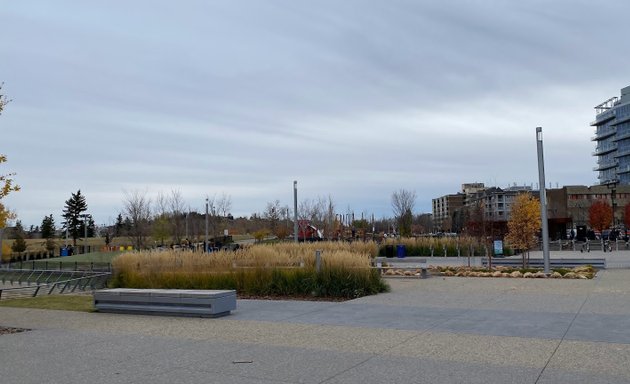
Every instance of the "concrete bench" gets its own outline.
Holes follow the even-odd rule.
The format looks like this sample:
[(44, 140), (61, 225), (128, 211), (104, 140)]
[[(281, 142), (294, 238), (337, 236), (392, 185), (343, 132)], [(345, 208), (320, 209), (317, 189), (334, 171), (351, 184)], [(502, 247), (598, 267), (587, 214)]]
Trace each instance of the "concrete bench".
[[(424, 278), (428, 277), (427, 268), (427, 262), (426, 258), (418, 257), (391, 258), (381, 257), (376, 257), (373, 261), (373, 266), (381, 271), (381, 274), (384, 269), (391, 269), (414, 270), (421, 269), (420, 278)], [(384, 266), (385, 263), (389, 266)]]
[[(560, 268), (572, 268), (586, 265), (590, 265), (598, 269), (605, 269), (607, 265), (605, 258), (591, 258), (587, 259), (575, 258), (550, 258), (550, 267)], [(507, 259), (501, 258), (492, 258), (492, 266), (505, 266), (518, 268), (522, 266), (522, 259), (512, 258)], [(528, 263), (529, 266), (535, 268), (540, 268), (544, 267), (544, 263), (543, 259), (535, 259), (531, 258)], [(488, 266), (488, 258), (483, 258), (482, 261), (483, 266)]]
[(94, 291), (94, 305), (97, 311), (102, 312), (162, 315), (173, 315), (195, 317), (217, 317), (229, 315), (231, 310), (236, 310), (236, 290), (188, 290), (166, 289), (139, 289), (117, 288)]

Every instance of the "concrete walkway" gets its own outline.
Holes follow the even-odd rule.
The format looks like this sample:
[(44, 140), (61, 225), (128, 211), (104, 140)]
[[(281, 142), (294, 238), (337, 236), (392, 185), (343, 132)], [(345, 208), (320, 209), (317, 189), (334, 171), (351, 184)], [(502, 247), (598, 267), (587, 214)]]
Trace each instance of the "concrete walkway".
[(6, 383), (411, 383), (630, 383), (630, 270), (604, 270), (593, 280), (446, 278), (435, 277), (423, 280), (390, 280), (393, 292), (341, 303), (317, 302), (240, 300), (236, 311), (228, 317), (212, 319), (142, 316), (5, 308), (0, 308), (0, 326), (31, 328), (28, 332), (0, 335), (0, 381)]

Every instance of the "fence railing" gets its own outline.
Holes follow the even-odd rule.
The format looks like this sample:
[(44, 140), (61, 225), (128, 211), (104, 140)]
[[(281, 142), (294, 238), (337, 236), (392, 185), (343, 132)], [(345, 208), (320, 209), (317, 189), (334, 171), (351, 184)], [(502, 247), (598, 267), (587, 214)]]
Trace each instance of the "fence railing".
[(32, 270), (39, 269), (43, 270), (74, 271), (110, 272), (112, 271), (112, 267), (111, 263), (103, 262), (69, 262), (45, 260), (33, 260), (31, 261), (26, 261), (8, 262), (1, 265), (0, 269), (28, 269)]
[(68, 271), (25, 269), (2, 269), (0, 272), (0, 280), (2, 284), (0, 287), (0, 299), (27, 297), (33, 297), (50, 294), (92, 290), (106, 287), (108, 281), (111, 276), (111, 272)]

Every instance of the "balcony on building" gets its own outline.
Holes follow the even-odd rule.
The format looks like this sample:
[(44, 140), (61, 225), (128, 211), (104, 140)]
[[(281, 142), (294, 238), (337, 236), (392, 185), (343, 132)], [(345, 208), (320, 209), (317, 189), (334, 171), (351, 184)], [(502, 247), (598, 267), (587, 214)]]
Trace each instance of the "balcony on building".
[(618, 142), (622, 140), (630, 138), (630, 132), (625, 132), (627, 133), (622, 133), (616, 136), (613, 140), (613, 141)]
[(614, 157), (617, 158), (628, 156), (630, 156), (630, 148), (626, 148), (622, 150), (621, 150), (614, 154)]
[(615, 111), (613, 110), (609, 110), (605, 112), (598, 115), (597, 114), (596, 120), (590, 123), (591, 126), (598, 126), (610, 120), (615, 118)]
[(623, 115), (619, 117), (609, 124), (612, 126), (616, 126), (626, 122), (630, 121), (630, 114), (623, 116)]
[[(630, 165), (626, 165), (626, 166), (619, 167), (616, 172), (618, 173), (616, 174), (621, 174), (630, 173)], [(611, 182), (607, 183), (610, 184), (610, 183)], [(602, 184), (604, 184), (603, 182)]]
[(608, 161), (603, 163), (597, 164), (599, 165), (595, 167), (594, 166), (593, 171), (601, 171), (612, 168), (616, 167), (619, 163), (618, 160), (612, 160), (614, 161)]
[(615, 135), (617, 131), (617, 127), (608, 127), (610, 128), (606, 129), (596, 132), (596, 135), (591, 138), (591, 141), (599, 141), (610, 137)]
[(618, 149), (618, 147), (617, 143), (613, 143), (608, 145), (597, 147), (595, 151), (591, 153), (594, 156), (600, 156), (614, 151)]

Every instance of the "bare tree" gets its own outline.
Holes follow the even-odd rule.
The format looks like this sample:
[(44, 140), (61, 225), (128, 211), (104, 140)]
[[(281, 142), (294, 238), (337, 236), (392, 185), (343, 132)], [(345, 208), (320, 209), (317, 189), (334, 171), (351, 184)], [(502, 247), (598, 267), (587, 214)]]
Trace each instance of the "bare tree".
[(279, 221), (282, 216), (282, 209), (280, 205), (280, 200), (276, 200), (272, 202), (268, 202), (265, 210), (262, 214), (262, 217), (268, 222), (269, 228), (274, 235), (278, 236)]
[(394, 215), (398, 223), (400, 229), (399, 233), (403, 236), (411, 236), (411, 227), (413, 216), (413, 211), (415, 204), (416, 196), (416, 192), (403, 189), (401, 189), (392, 193), (391, 201)]
[(154, 207), (155, 205), (155, 215), (158, 216), (167, 215), (168, 213), (168, 198), (163, 192), (159, 191), (155, 201)]
[(324, 235), (329, 240), (333, 238), (335, 223), (335, 209), (336, 207), (334, 201), (329, 194), (326, 203), (325, 219), (323, 227)]
[(171, 216), (171, 223), (172, 229), (173, 241), (177, 244), (181, 243), (181, 238), (182, 232), (184, 225), (183, 221), (185, 218), (185, 212), (186, 208), (184, 202), (181, 192), (178, 190), (171, 190), (170, 196), (168, 200), (169, 208)]
[(160, 191), (156, 198), (154, 206), (154, 214), (151, 227), (151, 232), (154, 240), (160, 243), (158, 245), (164, 245), (165, 241), (170, 235), (170, 221), (168, 209), (168, 197)]
[(141, 192), (137, 190), (129, 192), (125, 191), (124, 204), (124, 210), (126, 215), (131, 221), (131, 227), (129, 233), (136, 249), (143, 249), (146, 245), (146, 241), (149, 231), (149, 222), (151, 218), (151, 200), (146, 196), (146, 192)]
[(230, 213), (232, 206), (231, 196), (222, 193), (220, 197), (215, 196), (211, 197), (207, 197), (209, 208), (209, 229), (212, 235), (215, 239), (219, 237), (221, 227), (225, 219), (231, 217)]

